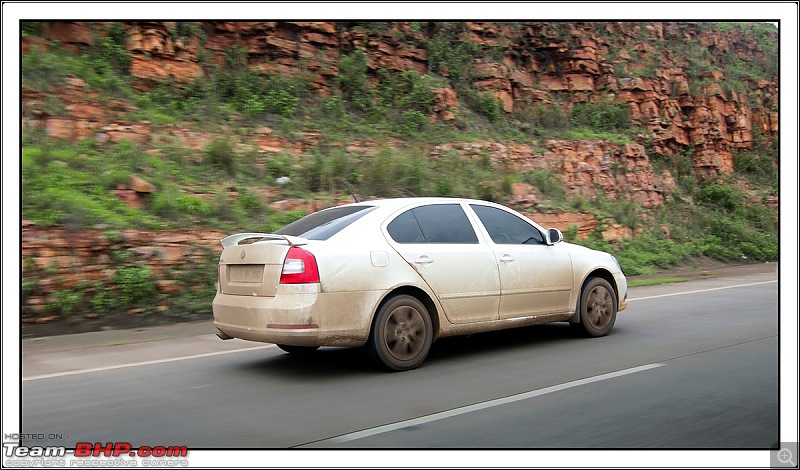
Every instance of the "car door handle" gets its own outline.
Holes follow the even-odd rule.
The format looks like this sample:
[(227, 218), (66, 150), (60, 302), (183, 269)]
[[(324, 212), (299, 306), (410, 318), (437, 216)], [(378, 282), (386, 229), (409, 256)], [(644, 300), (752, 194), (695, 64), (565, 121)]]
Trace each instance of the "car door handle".
[(506, 263), (507, 262), (513, 262), (514, 260), (514, 259), (511, 255), (507, 254), (502, 255), (498, 261)]
[(430, 264), (434, 261), (431, 258), (425, 255), (423, 255), (418, 258), (414, 260), (414, 263), (419, 264)]

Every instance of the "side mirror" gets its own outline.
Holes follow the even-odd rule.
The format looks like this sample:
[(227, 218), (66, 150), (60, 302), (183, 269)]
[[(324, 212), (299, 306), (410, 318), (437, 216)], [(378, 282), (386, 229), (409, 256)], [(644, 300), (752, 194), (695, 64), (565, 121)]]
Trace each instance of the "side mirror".
[(559, 243), (563, 240), (563, 235), (561, 231), (555, 228), (549, 228), (547, 232), (548, 238), (548, 244), (553, 245)]

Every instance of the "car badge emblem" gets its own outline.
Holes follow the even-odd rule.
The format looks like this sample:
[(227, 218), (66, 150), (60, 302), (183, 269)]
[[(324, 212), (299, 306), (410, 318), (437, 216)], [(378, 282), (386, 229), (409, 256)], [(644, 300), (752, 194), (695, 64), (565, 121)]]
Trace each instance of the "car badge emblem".
[(241, 259), (244, 259), (246, 255), (246, 250), (242, 250), (240, 256)]

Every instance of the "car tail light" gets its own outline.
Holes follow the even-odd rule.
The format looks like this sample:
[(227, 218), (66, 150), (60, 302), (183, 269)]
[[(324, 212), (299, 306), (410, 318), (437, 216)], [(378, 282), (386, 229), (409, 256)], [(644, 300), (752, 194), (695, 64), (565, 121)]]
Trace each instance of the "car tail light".
[(287, 253), (283, 266), (280, 281), (281, 284), (295, 284), (318, 283), (320, 282), (318, 269), (315, 257), (308, 251), (296, 246), (292, 246)]

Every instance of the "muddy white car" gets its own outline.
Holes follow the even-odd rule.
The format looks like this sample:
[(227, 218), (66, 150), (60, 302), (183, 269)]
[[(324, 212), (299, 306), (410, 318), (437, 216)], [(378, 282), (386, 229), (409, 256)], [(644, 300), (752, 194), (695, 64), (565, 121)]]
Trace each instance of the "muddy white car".
[(213, 301), (214, 322), (220, 338), (274, 343), (289, 353), (308, 353), (322, 346), (365, 347), (373, 359), (392, 370), (408, 370), (421, 365), (436, 338), (552, 322), (570, 322), (580, 333), (594, 338), (610, 333), (618, 312), (626, 308), (627, 282), (616, 259), (609, 254), (565, 242), (559, 229), (545, 229), (509, 208), (485, 201), (442, 198), (403, 198), (361, 202), (322, 210), (295, 221), (272, 234), (246, 233), (225, 237), (218, 267), (218, 290)]

